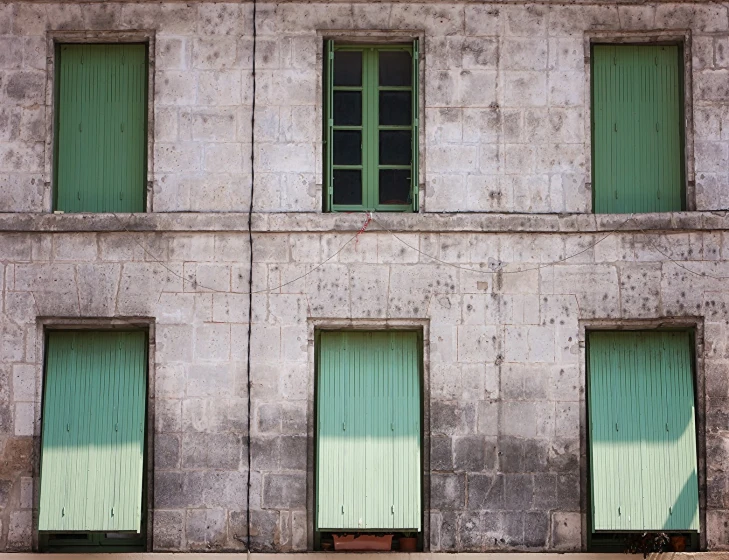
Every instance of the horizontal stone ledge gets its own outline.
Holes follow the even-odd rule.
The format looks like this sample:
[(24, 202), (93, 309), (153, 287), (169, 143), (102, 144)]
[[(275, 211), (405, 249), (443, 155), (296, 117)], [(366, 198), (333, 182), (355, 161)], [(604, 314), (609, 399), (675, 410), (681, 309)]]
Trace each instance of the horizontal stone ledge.
[[(388, 230), (395, 232), (436, 233), (442, 232), (535, 233), (582, 233), (620, 231), (708, 231), (729, 229), (729, 212), (680, 212), (624, 215), (586, 214), (505, 214), (483, 213), (427, 213), (411, 214), (377, 213), (367, 227), (367, 231)], [(0, 213), (0, 232), (215, 232), (246, 232), (248, 228), (248, 213), (159, 213), (137, 214), (62, 214), (40, 213)], [(252, 228), (255, 233), (339, 232), (356, 232), (366, 225), (367, 213), (253, 213)]]

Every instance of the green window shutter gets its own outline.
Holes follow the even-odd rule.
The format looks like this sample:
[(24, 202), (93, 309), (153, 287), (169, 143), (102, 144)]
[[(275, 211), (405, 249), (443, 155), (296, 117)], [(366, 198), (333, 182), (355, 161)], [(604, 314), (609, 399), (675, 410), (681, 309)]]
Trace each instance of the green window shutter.
[(594, 212), (599, 213), (664, 212), (684, 210), (682, 97), (681, 52), (677, 45), (594, 45), (592, 52), (592, 123)]
[(418, 103), (417, 41), (412, 44), (374, 45), (353, 45), (337, 44), (327, 40), (325, 131), (327, 135), (324, 154), (326, 187), (324, 208), (330, 211), (412, 211), (417, 208), (417, 153)]
[(649, 332), (593, 332), (589, 334), (589, 395), (591, 490), (593, 531), (699, 531), (698, 490), (691, 345), (689, 332)]
[(419, 114), (418, 110), (419, 104), (419, 42), (416, 38), (413, 42), (413, 48), (412, 52), (413, 56), (412, 69), (413, 76), (412, 81), (412, 103), (413, 111), (412, 116), (413, 120), (412, 145), (412, 198), (413, 206), (412, 211), (419, 212), (419, 168), (418, 164), (419, 156)]
[(147, 64), (146, 44), (61, 44), (58, 49), (58, 85), (57, 104), (55, 209), (66, 212), (143, 212), (145, 208)]
[(48, 334), (43, 410), (39, 526), (40, 531), (122, 531), (139, 532), (141, 520), (147, 365), (146, 334), (142, 332), (55, 331)]
[(333, 81), (333, 71), (334, 53), (332, 40), (325, 41), (326, 53), (326, 77), (325, 128), (326, 133), (325, 140), (325, 186), (326, 190), (325, 195), (325, 211), (331, 211), (333, 202), (333, 178), (332, 174), (333, 150), (333, 89), (332, 85)]
[(322, 332), (319, 337), (318, 358), (317, 495), (317, 529), (322, 530), (348, 529), (357, 530), (421, 530), (420, 484), (420, 364), (417, 333), (408, 332), (353, 332)]

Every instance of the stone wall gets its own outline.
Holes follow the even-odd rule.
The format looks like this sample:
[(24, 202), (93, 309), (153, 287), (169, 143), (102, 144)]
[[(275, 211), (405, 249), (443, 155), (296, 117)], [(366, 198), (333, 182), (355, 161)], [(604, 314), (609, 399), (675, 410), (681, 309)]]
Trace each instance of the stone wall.
[[(354, 37), (373, 31), (404, 31), (423, 38), (421, 110), (424, 121), (421, 160), (422, 206), (426, 211), (523, 212), (587, 212), (591, 210), (589, 120), (589, 49), (585, 34), (601, 33), (650, 35), (649, 31), (689, 31), (688, 150), (696, 149), (687, 169), (688, 180), (695, 183), (695, 207), (701, 211), (729, 208), (729, 24), (726, 3), (594, 4), (450, 4), (368, 3), (302, 4), (293, 2), (258, 5), (256, 157), (256, 210), (261, 211), (311, 212), (320, 210), (322, 173), (321, 92), (323, 38), (334, 31), (349, 30)], [(192, 3), (17, 3), (0, 6), (2, 105), (0, 116), (0, 209), (8, 211), (48, 211), (51, 207), (50, 185), (52, 89), (47, 33), (80, 30), (155, 31), (152, 152), (153, 211), (247, 211), (249, 201), (252, 29), (250, 4)]]
[[(714, 232), (616, 233), (594, 245), (606, 234), (399, 233), (395, 235), (430, 256), (465, 267), (458, 269), (440, 264), (400, 243), (391, 233), (368, 231), (349, 243), (339, 255), (304, 278), (281, 288), (339, 249), (353, 233), (260, 233), (255, 239), (255, 290), (271, 290), (254, 295), (252, 457), (254, 544), (258, 550), (304, 550), (307, 546), (307, 471), (314, 467), (307, 451), (313, 397), (312, 320), (329, 319), (427, 319), (430, 438), (430, 545), (433, 550), (581, 550), (582, 544), (584, 401), (584, 321), (702, 317), (700, 385), (706, 408), (707, 536), (710, 549), (725, 548), (728, 492), (726, 474), (729, 352), (726, 280), (693, 276), (686, 269), (729, 277), (726, 234)], [(247, 312), (247, 234), (222, 233), (4, 234), (1, 242), (4, 277), (2, 396), (3, 545), (9, 549), (27, 549), (31, 541), (32, 475), (37, 465), (42, 359), (37, 317), (154, 317), (156, 341), (154, 376), (154, 544), (160, 550), (236, 549), (244, 546), (246, 462), (245, 368)], [(490, 258), (507, 263), (501, 274), (476, 274)], [(587, 248), (580, 256), (558, 265), (540, 266)], [(164, 266), (150, 261), (137, 242), (165, 260)]]
[[(697, 327), (700, 436), (706, 546), (713, 551), (729, 547), (729, 429), (726, 412), (729, 401), (729, 246), (725, 214), (702, 213), (594, 219), (590, 209), (585, 33), (689, 29), (693, 156), (688, 169), (699, 211), (729, 209), (729, 7), (723, 3), (589, 4), (289, 4), (258, 5), (254, 283), (252, 345), (252, 542), (256, 551), (301, 551), (312, 547), (313, 332), (316, 321), (396, 322), (425, 325), (429, 475), (426, 479), (426, 545), (433, 551), (533, 550), (578, 551), (586, 546), (585, 397), (585, 328), (593, 323), (657, 325), (661, 320)], [(42, 382), (44, 325), (56, 320), (151, 321), (154, 349), (150, 403), (153, 420), (152, 538), (154, 550), (243, 550), (246, 541), (248, 248), (247, 217), (212, 213), (247, 211), (250, 191), (251, 5), (211, 3), (0, 3), (0, 212), (0, 250), (1, 324), (0, 355), (0, 550), (28, 550), (34, 545)], [(52, 107), (49, 32), (154, 30), (151, 195), (153, 211), (202, 213), (113, 218), (40, 215), (51, 210)], [(365, 216), (324, 216), (321, 209), (321, 51), (328, 30), (408, 32), (423, 37), (422, 209), (433, 214), (382, 216), (355, 240)], [(578, 213), (584, 216), (440, 216), (439, 212)]]

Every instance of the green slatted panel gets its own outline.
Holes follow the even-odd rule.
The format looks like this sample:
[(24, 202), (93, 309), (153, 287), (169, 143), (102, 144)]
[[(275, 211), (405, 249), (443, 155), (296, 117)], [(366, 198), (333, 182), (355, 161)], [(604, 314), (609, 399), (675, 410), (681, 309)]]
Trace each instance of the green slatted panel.
[(594, 212), (599, 213), (664, 212), (684, 210), (682, 98), (681, 51), (677, 45), (594, 45), (592, 52), (592, 123)]
[(320, 332), (318, 349), (317, 506), (317, 526), (319, 530), (421, 530), (420, 455), (420, 362), (417, 333), (392, 331), (374, 332)]
[(146, 44), (64, 44), (59, 46), (56, 158), (56, 192), (55, 209), (66, 212), (143, 212), (145, 207), (147, 65)]
[(699, 520), (694, 399), (690, 334), (686, 332), (593, 332), (589, 334), (589, 396), (591, 488), (594, 531), (699, 531)]
[(40, 531), (140, 531), (142, 508), (142, 488), (146, 393), (146, 334), (142, 332), (57, 331), (48, 334), (43, 415), (39, 526)]

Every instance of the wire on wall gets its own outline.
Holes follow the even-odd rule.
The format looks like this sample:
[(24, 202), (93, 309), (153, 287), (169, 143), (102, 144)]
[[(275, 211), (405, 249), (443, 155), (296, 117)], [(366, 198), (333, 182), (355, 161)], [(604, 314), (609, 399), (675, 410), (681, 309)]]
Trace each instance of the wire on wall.
[(250, 198), (248, 218), (249, 256), (249, 270), (248, 293), (249, 297), (246, 370), (247, 376), (247, 431), (246, 435), (247, 447), (247, 474), (246, 497), (246, 550), (250, 555), (251, 549), (251, 470), (252, 466), (251, 455), (251, 390), (252, 386), (251, 377), (251, 349), (253, 306), (253, 258), (254, 244), (252, 230), (252, 220), (254, 205), (255, 166), (255, 119), (256, 97), (256, 58), (257, 36), (256, 20), (257, 16), (257, 0), (252, 1), (252, 97), (251, 120), (250, 190)]
[[(659, 236), (661, 232), (651, 232), (641, 229), (622, 229), (635, 217), (631, 215), (614, 229), (579, 251), (556, 260), (524, 268), (505, 270), (506, 263), (490, 258), (488, 263), (483, 263), (489, 268), (474, 268), (445, 261), (427, 253), (408, 243), (376, 218), (374, 213), (366, 213), (363, 225), (357, 232), (346, 240), (337, 250), (302, 274), (288, 281), (275, 286), (257, 290), (252, 290), (252, 284), (248, 291), (222, 290), (194, 281), (194, 286), (211, 292), (222, 293), (234, 293), (244, 295), (249, 295), (274, 292), (303, 279), (339, 255), (352, 241), (356, 241), (367, 229), (370, 223), (374, 223), (383, 231), (389, 234), (397, 241), (406, 247), (435, 262), (457, 269), (486, 275), (501, 274), (518, 274), (541, 269), (563, 263), (585, 253), (615, 234), (636, 231), (645, 235), (647, 243), (654, 249), (675, 265), (694, 276), (710, 278), (718, 280), (728, 280), (729, 276), (716, 275), (703, 271), (696, 271), (681, 263), (664, 251), (650, 239), (650, 233)], [(172, 275), (181, 279), (185, 282), (191, 281), (165, 264), (160, 257), (154, 254), (143, 244), (135, 238), (134, 241), (152, 261), (158, 264)], [(112, 213), (119, 222), (123, 230), (128, 233), (132, 233), (118, 216)]]

